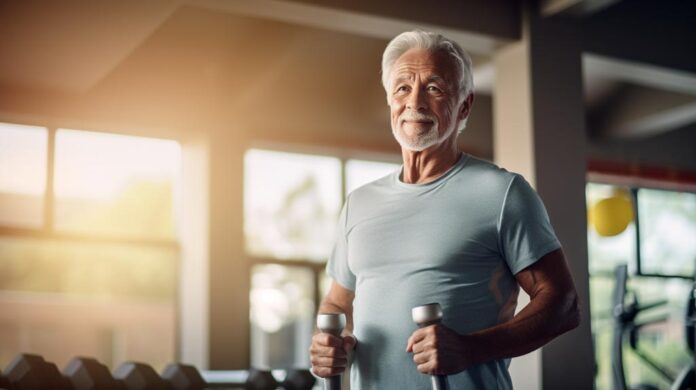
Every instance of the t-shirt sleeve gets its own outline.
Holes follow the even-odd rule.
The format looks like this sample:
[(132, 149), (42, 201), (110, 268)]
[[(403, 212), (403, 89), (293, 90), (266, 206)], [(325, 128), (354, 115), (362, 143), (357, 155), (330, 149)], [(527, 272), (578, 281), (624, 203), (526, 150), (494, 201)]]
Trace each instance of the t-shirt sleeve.
[(349, 197), (341, 210), (336, 231), (336, 236), (334, 245), (326, 267), (327, 274), (343, 287), (353, 291), (355, 290), (356, 277), (350, 269), (348, 263), (347, 226), (347, 220)]
[(508, 186), (498, 223), (499, 243), (502, 254), (512, 273), (515, 274), (534, 263), (546, 254), (561, 247), (552, 227), (546, 210), (539, 196), (522, 176), (515, 174)]

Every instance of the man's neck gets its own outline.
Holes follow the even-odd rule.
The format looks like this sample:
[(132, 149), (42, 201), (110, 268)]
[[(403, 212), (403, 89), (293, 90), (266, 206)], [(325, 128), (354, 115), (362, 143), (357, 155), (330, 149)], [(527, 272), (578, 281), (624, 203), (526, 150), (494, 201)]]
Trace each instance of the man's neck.
[(455, 144), (444, 143), (419, 152), (402, 149), (403, 167), (402, 182), (410, 184), (424, 184), (435, 180), (449, 170), (459, 159), (461, 153), (457, 148)]

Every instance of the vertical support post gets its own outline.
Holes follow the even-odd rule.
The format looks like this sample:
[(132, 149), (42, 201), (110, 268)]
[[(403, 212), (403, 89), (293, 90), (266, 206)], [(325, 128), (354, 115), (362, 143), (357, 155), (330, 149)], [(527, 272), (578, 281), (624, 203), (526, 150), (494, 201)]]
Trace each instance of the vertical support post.
[(55, 192), (54, 188), (55, 184), (55, 150), (56, 128), (52, 126), (47, 128), (47, 150), (46, 173), (46, 188), (44, 192), (43, 226), (46, 233), (52, 232), (54, 229), (54, 224)]
[(210, 251), (209, 274), (209, 369), (247, 369), (250, 363), (250, 346), (249, 301), (251, 262), (244, 250), (243, 215), (243, 179), (244, 142), (240, 142), (239, 134), (223, 129), (212, 134), (210, 168)]
[(210, 209), (209, 204), (210, 195), (209, 164), (210, 154), (208, 141), (202, 139), (182, 142), (182, 171), (179, 191), (181, 192), (180, 202), (177, 206), (181, 244), (179, 295), (177, 315), (178, 346), (177, 357), (179, 361), (205, 369), (209, 369), (209, 325), (210, 321), (209, 278)]
[[(525, 13), (523, 38), (519, 41), (501, 48), (495, 53), (496, 81), (494, 91), (494, 154), (496, 162), (507, 169), (521, 173), (535, 187), (545, 204), (555, 230), (562, 244), (580, 298), (582, 322), (579, 328), (556, 339), (542, 348), (540, 361), (537, 354), (512, 360), (511, 371), (517, 387), (533, 389), (593, 388), (594, 362), (589, 315), (589, 278), (587, 262), (586, 214), (585, 197), (586, 172), (584, 107), (582, 97), (581, 47), (578, 27), (573, 19), (543, 18), (535, 8)], [(515, 376), (517, 366), (522, 367), (524, 375)], [(541, 374), (538, 379), (528, 373)]]

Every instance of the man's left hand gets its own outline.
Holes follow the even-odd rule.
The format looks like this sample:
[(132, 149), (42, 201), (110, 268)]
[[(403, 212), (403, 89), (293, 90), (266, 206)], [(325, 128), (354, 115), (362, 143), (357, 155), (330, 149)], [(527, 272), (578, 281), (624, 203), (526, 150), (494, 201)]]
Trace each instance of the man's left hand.
[(410, 336), (407, 346), (407, 352), (413, 352), (413, 359), (417, 366), (418, 371), (425, 374), (438, 375), (445, 375), (454, 374), (460, 372), (470, 365), (467, 358), (468, 354), (464, 347), (464, 337), (451, 329), (440, 324), (435, 324), (417, 330)]

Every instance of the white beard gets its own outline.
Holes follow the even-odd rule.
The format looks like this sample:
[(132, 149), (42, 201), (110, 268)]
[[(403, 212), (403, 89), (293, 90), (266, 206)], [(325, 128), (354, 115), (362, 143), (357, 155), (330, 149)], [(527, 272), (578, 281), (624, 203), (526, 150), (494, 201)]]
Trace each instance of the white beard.
[(437, 123), (434, 123), (430, 129), (426, 133), (412, 137), (405, 135), (404, 132), (398, 129), (393, 129), (393, 135), (402, 148), (412, 151), (419, 152), (439, 143), (440, 140), (437, 127)]
[[(419, 152), (438, 144), (450, 137), (455, 129), (453, 125), (441, 138), (438, 131), (439, 123), (436, 117), (432, 115), (419, 113), (405, 112), (397, 119), (397, 129), (391, 129), (395, 138), (402, 148), (411, 151)], [(403, 120), (429, 120), (433, 122), (432, 126), (427, 132), (413, 136), (409, 136), (402, 130)]]
[[(402, 148), (412, 151), (420, 152), (436, 144), (440, 141), (438, 133), (438, 120), (434, 115), (421, 113), (420, 112), (404, 111), (399, 117), (396, 124), (396, 128), (392, 128), (393, 135)], [(403, 129), (405, 119), (407, 121), (431, 121), (432, 125), (428, 131), (421, 134), (417, 134), (409, 137)]]

